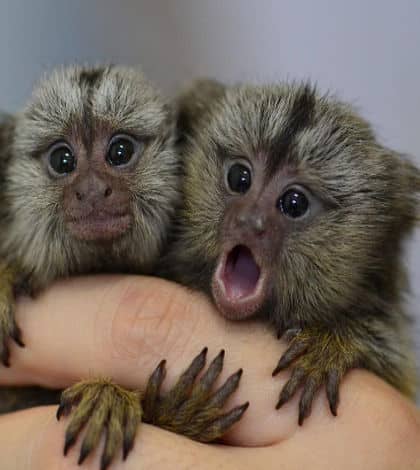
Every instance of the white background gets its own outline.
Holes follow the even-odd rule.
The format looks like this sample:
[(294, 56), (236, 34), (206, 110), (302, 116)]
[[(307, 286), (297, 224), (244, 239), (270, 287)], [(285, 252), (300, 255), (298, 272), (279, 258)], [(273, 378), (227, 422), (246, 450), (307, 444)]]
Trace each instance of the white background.
[[(416, 0), (393, 1), (387, 0), (318, 1), (306, 0), (285, 1), (255, 0), (122, 0), (118, 1), (106, 0), (0, 0), (0, 108), (11, 111), (20, 107), (27, 99), (34, 82), (44, 72), (56, 64), (88, 61), (141, 64), (147, 75), (169, 93), (195, 75), (208, 76), (230, 81), (248, 80), (271, 81), (286, 78), (313, 78), (322, 90), (330, 89), (357, 105), (363, 115), (373, 123), (383, 142), (397, 149), (415, 155), (420, 165), (420, 2)], [(420, 233), (410, 245), (407, 258), (409, 263), (413, 293), (411, 309), (419, 319), (420, 283)], [(420, 329), (416, 329), (417, 343), (420, 346)]]

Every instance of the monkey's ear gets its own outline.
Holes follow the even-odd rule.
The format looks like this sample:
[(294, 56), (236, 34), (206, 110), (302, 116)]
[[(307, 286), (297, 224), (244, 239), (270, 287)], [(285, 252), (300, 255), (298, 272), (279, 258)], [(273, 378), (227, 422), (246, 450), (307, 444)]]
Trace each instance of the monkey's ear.
[(176, 129), (178, 142), (182, 141), (186, 135), (190, 134), (195, 124), (207, 113), (211, 106), (225, 94), (226, 88), (223, 84), (215, 80), (209, 79), (196, 79), (175, 98)]

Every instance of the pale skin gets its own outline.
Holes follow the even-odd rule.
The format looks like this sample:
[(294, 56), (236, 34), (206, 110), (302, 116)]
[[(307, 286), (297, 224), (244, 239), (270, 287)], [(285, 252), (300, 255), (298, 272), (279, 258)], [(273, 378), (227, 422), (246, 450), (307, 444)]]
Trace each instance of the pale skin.
[[(278, 411), (274, 408), (280, 388), (287, 378), (287, 371), (272, 379), (271, 372), (284, 346), (262, 325), (250, 322), (232, 323), (220, 317), (209, 302), (202, 296), (162, 280), (130, 276), (102, 276), (75, 279), (55, 284), (35, 300), (21, 299), (18, 304), (17, 319), (23, 331), (26, 348), (11, 347), (12, 368), (0, 370), (0, 384), (34, 384), (64, 388), (83, 378), (99, 375), (111, 377), (124, 386), (142, 389), (149, 375), (163, 357), (167, 359), (167, 378), (164, 383), (167, 389), (203, 346), (209, 346), (208, 363), (223, 347), (226, 351), (225, 366), (220, 382), (242, 366), (244, 371), (240, 387), (228, 403), (227, 408), (250, 400), (250, 406), (241, 422), (235, 425), (226, 437), (227, 445), (204, 445), (144, 424), (139, 431), (134, 449), (124, 464), (119, 458), (111, 465), (111, 469), (226, 469), (363, 469), (373, 470), (420, 469), (420, 412), (415, 406), (378, 378), (364, 371), (351, 371), (343, 381), (337, 419), (331, 416), (323, 391), (315, 402), (311, 418), (300, 428), (297, 423), (297, 398)], [(67, 419), (55, 420), (56, 407), (41, 407), (0, 417), (0, 450), (2, 469), (9, 470), (79, 469), (98, 470), (101, 448), (97, 449), (81, 467), (77, 466), (80, 440), (65, 459), (62, 455), (63, 439)]]

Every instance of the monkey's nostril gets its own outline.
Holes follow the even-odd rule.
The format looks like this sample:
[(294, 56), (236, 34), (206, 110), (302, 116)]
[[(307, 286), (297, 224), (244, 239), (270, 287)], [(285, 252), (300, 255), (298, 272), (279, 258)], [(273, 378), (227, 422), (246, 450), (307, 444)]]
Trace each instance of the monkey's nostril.
[(104, 197), (109, 197), (112, 193), (112, 189), (111, 187), (107, 187), (104, 194), (106, 196)]
[(258, 217), (254, 219), (254, 227), (255, 231), (259, 234), (263, 234), (264, 233), (266, 229), (265, 222), (261, 217)]
[(83, 198), (83, 197), (81, 193), (77, 191), (76, 192), (76, 197), (80, 202)]
[(242, 225), (246, 223), (247, 222), (247, 218), (245, 214), (239, 214), (238, 217), (238, 222)]

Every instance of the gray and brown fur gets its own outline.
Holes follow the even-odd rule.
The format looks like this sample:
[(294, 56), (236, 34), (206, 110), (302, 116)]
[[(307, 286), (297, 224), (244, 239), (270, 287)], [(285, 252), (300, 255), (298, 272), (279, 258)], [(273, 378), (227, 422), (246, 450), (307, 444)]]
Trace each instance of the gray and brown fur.
[[(178, 156), (174, 149), (174, 121), (171, 106), (138, 70), (118, 66), (89, 68), (76, 66), (58, 69), (39, 83), (25, 109), (14, 116), (4, 116), (0, 130), (0, 215), (3, 225), (0, 235), (0, 360), (9, 367), (9, 339), (24, 347), (24, 340), (14, 318), (14, 294), (23, 288), (30, 293), (36, 293), (58, 278), (100, 272), (152, 274), (164, 248), (179, 198), (180, 173)], [(234, 409), (231, 414), (223, 415), (222, 409), (227, 397), (236, 389), (237, 381), (227, 382), (225, 397), (205, 416), (200, 415), (198, 423), (193, 419), (199, 407), (190, 405), (183, 420), (177, 413), (188, 401), (191, 393), (204, 400), (212, 396), (211, 388), (219, 372), (213, 366), (208, 377), (209, 387), (197, 391), (192, 384), (204, 366), (205, 356), (204, 352), (192, 365), (193, 371), (166, 396), (160, 397), (159, 390), (164, 374), (163, 364), (153, 376), (144, 396), (100, 378), (79, 383), (63, 392), (58, 417), (72, 413), (67, 429), (64, 453), (74, 444), (82, 428), (87, 428), (79, 460), (80, 464), (98, 443), (103, 430), (108, 430), (100, 468), (105, 469), (122, 446), (124, 459), (132, 447), (137, 427), (142, 416), (141, 400), (144, 400), (144, 419), (199, 440), (218, 437), (237, 420), (245, 409)], [(118, 237), (98, 241), (77, 237), (69, 230), (66, 216), (77, 198), (82, 206), (91, 197), (89, 191), (101, 191), (105, 187), (107, 192), (101, 194), (117, 206), (122, 200), (131, 216), (129, 227)], [(0, 411), (5, 412), (39, 404), (54, 403), (57, 399), (56, 392), (35, 388), (22, 389), (18, 387), (0, 389)], [(113, 135), (123, 133), (141, 143), (141, 155), (132, 166), (120, 169), (108, 168), (105, 160), (106, 150)], [(78, 160), (77, 173), (53, 178), (47, 168), (48, 152), (57, 141), (69, 143)], [(110, 186), (100, 186), (101, 177)], [(77, 192), (83, 182), (83, 197)]]
[[(151, 272), (162, 250), (177, 201), (179, 180), (178, 160), (173, 148), (173, 123), (170, 107), (155, 89), (138, 71), (120, 67), (89, 69), (72, 67), (56, 71), (35, 90), (31, 101), (23, 112), (15, 116), (12, 130), (5, 142), (11, 144), (1, 159), (8, 159), (2, 198), (5, 202), (3, 220), (9, 229), (0, 235), (0, 254), (9, 262), (19, 261), (21, 271), (28, 276), (30, 285), (36, 289), (43, 288), (56, 278), (95, 271)], [(61, 209), (62, 185), (48, 176), (41, 156), (53, 142), (71, 135), (80, 140), (87, 154), (94, 135), (101, 126), (107, 128), (110, 135), (123, 131), (148, 142), (144, 152), (135, 169), (126, 179), (131, 198), (134, 220), (130, 231), (118, 240), (103, 246), (77, 241), (68, 234), (63, 219), (64, 215)]]
[(321, 95), (307, 82), (261, 86), (244, 85), (226, 86), (210, 81), (198, 81), (178, 97), (178, 139), (184, 171), (183, 192), (184, 202), (176, 237), (167, 260), (165, 270), (168, 277), (212, 295), (211, 285), (225, 242), (236, 235), (226, 229), (226, 220), (240, 210), (240, 195), (232, 197), (225, 187), (224, 165), (235, 157), (243, 158), (255, 166), (262, 165), (265, 182), (268, 186), (278, 174), (289, 173), (310, 191), (322, 205), (322, 210), (308, 222), (294, 225), (285, 220), (280, 249), (271, 250), (263, 267), (270, 274), (270, 288), (264, 303), (256, 315), (269, 322), (290, 344), (274, 371), (273, 376), (284, 369), (292, 369), (291, 377), (279, 396), (278, 408), (301, 389), (299, 423), (309, 415), (312, 401), (319, 388), (325, 384), (332, 413), (337, 413), (339, 381), (349, 368), (362, 367), (374, 372), (407, 395), (413, 397), (416, 381), (409, 333), (410, 323), (403, 305), (407, 284), (402, 259), (403, 243), (411, 234), (418, 218), (420, 172), (406, 157), (379, 144), (370, 125), (348, 105), (331, 96)]

